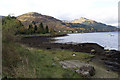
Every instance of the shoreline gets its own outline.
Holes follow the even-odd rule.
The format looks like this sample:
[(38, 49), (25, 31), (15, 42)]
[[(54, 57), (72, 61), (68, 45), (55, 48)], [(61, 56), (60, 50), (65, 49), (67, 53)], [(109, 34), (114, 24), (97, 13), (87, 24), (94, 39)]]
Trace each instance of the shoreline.
[[(53, 43), (62, 43), (63, 45), (65, 42), (66, 44), (80, 44), (80, 43), (91, 43), (92, 42), (92, 43), (95, 43), (103, 47), (104, 47), (104, 50), (116, 50), (116, 51), (120, 51), (118, 48), (118, 46), (117, 46), (118, 44), (116, 43), (113, 45), (110, 40), (109, 43), (108, 42), (107, 40), (106, 43), (104, 42), (104, 44), (99, 41), (97, 42), (97, 41), (95, 41), (95, 40), (98, 40), (95, 38), (95, 40), (92, 39), (93, 40), (93, 42), (92, 41), (86, 41), (84, 42), (84, 41), (82, 41), (80, 42), (78, 41), (76, 42), (76, 41), (73, 41), (74, 39), (73, 40), (69, 40), (67, 42), (66, 37), (65, 38), (62, 37), (60, 38), (56, 38), (55, 41), (58, 41), (58, 42), (53, 42)], [(104, 35), (108, 37), (108, 36), (115, 36), (115, 38), (117, 38), (116, 35), (118, 35), (118, 33), (117, 32), (103, 32), (103, 33), (105, 33), (106, 35)], [(79, 35), (79, 34), (83, 36), (83, 35), (87, 35), (91, 33), (71, 33), (71, 34), (67, 34), (68, 36)], [(99, 33), (102, 34), (102, 32), (93, 32), (91, 34), (93, 33), (94, 34), (95, 33), (95, 36), (96, 34), (99, 34)], [(110, 44), (112, 44), (113, 46), (109, 45), (108, 44), (110, 43)], [(72, 37), (73, 39), (74, 37)], [(85, 39), (87, 39), (86, 37)], [(63, 39), (65, 39), (64, 41)], [(60, 40), (59, 42), (58, 40)], [(114, 45), (116, 45), (115, 47)], [(108, 36), (107, 36), (108, 33)], [(62, 40), (63, 40), (63, 43)], [(83, 34), (83, 35), (82, 34)], [(75, 37), (76, 37), (76, 36)], [(79, 36), (78, 37), (79, 37)], [(101, 37), (101, 36), (100, 37)], [(81, 38), (81, 37), (80, 37)], [(98, 37), (99, 38), (99, 37)], [(84, 39), (84, 38), (83, 38)], [(101, 38), (100, 38), (101, 39)], [(112, 38), (111, 38), (112, 39)], [(106, 43), (107, 43), (107, 44)]]
[[(83, 33), (103, 33), (100, 31), (96, 32), (80, 32)], [(113, 32), (118, 32), (119, 34), (120, 31), (110, 31)], [(66, 33), (69, 34), (78, 34), (76, 33)], [(110, 33), (106, 31), (107, 32), (102, 32), (105, 33)]]
[(40, 35), (38, 34), (34, 34), (32, 35), (19, 35), (17, 36), (26, 37), (42, 37), (47, 38), (51, 37), (49, 38), (55, 37), (68, 36), (68, 34), (59, 34), (55, 35), (57, 34), (51, 34), (53, 35), (49, 34), (45, 35), (45, 34)]
[[(99, 61), (100, 60), (101, 63), (106, 66), (107, 69), (108, 67), (108, 71), (111, 70), (116, 72), (120, 72), (120, 51), (114, 50), (105, 50), (104, 47), (101, 46), (95, 43), (84, 43), (74, 44), (58, 43), (52, 43), (50, 42), (55, 40), (50, 38), (56, 37), (63, 36), (65, 35), (56, 35), (54, 36), (39, 36), (23, 37), (20, 42), (20, 43), (24, 44), (30, 47), (41, 49), (48, 49), (46, 50), (53, 49), (62, 49), (71, 50), (77, 52), (84, 52), (86, 53), (95, 55), (95, 59), (96, 58), (95, 60), (97, 60)], [(97, 58), (98, 56), (100, 58), (98, 59)], [(93, 59), (94, 61), (94, 57)]]

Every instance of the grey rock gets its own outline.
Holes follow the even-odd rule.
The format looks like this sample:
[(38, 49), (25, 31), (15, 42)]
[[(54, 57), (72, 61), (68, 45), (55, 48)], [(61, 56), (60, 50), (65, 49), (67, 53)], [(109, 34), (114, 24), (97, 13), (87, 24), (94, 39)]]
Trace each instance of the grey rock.
[(76, 72), (80, 74), (84, 77), (89, 77), (95, 75), (95, 70), (93, 66), (87, 65), (83, 65), (83, 66), (79, 68), (81, 69), (77, 69)]
[(71, 69), (71, 70), (76, 72), (84, 77), (90, 77), (94, 75), (95, 75), (95, 71), (94, 67), (89, 64), (79, 61), (75, 60), (70, 60), (72, 61), (63, 61), (59, 62), (64, 69)]

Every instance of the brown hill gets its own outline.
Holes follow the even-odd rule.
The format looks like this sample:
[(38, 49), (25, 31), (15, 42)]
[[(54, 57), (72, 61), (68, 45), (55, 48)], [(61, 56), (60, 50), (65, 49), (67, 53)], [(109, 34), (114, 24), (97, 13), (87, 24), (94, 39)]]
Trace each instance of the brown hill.
[(58, 31), (59, 30), (70, 30), (73, 28), (68, 27), (64, 24), (63, 23), (63, 22), (55, 18), (50, 16), (44, 15), (34, 12), (30, 12), (25, 14), (24, 14), (17, 17), (17, 19), (21, 21), (22, 22), (25, 27), (26, 25), (26, 27), (34, 21), (38, 26), (41, 22), (42, 22), (44, 26), (48, 25), (49, 29), (51, 26), (51, 28), (55, 28), (53, 29)]
[[(111, 26), (111, 25), (107, 25), (103, 23), (97, 22), (98, 21), (90, 20), (91, 19), (83, 18), (83, 17), (79, 18), (79, 19), (76, 19), (69, 22), (72, 25), (72, 27), (81, 27), (82, 28), (88, 29), (94, 32), (94, 31), (108, 31), (109, 32), (109, 31), (117, 31), (117, 27), (114, 26)], [(92, 29), (92, 30), (91, 29)]]

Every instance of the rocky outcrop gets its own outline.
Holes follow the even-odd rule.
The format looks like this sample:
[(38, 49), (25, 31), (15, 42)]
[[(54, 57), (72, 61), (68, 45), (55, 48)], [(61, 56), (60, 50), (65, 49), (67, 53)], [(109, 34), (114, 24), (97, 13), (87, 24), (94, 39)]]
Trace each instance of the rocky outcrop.
[(107, 51), (105, 52), (105, 56), (104, 63), (108, 66), (106, 67), (114, 71), (120, 72), (120, 52), (115, 50), (110, 50), (112, 51)]
[(79, 68), (81, 69), (77, 69), (76, 72), (80, 74), (84, 77), (90, 77), (95, 75), (95, 70), (93, 66), (88, 65), (84, 65), (81, 67)]
[(70, 69), (76, 72), (82, 76), (85, 77), (90, 77), (94, 75), (95, 75), (95, 71), (94, 67), (87, 63), (81, 61), (75, 60), (71, 60), (67, 61), (63, 61), (59, 62), (64, 69)]
[(61, 48), (64, 49), (70, 49), (76, 52), (86, 52), (87, 53), (101, 55), (104, 51), (104, 47), (101, 46), (95, 43), (82, 43), (78, 44), (65, 44), (61, 45)]

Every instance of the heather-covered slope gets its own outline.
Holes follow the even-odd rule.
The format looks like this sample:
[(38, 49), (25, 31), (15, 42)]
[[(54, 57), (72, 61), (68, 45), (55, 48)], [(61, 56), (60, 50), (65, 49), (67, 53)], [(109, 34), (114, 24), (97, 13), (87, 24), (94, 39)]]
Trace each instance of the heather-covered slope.
[(43, 23), (44, 26), (49, 25), (47, 26), (55, 29), (53, 30), (70, 30), (70, 28), (65, 25), (62, 24), (63, 22), (53, 17), (44, 15), (34, 12), (31, 12), (24, 14), (17, 17), (17, 19), (21, 21), (23, 24), (23, 25), (27, 27), (27, 26), (33, 22), (33, 21), (37, 24)]

